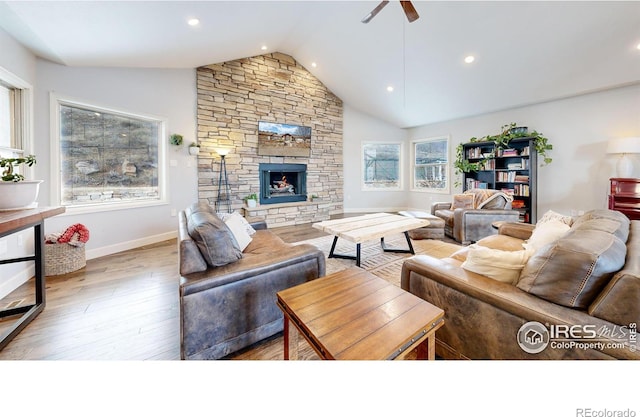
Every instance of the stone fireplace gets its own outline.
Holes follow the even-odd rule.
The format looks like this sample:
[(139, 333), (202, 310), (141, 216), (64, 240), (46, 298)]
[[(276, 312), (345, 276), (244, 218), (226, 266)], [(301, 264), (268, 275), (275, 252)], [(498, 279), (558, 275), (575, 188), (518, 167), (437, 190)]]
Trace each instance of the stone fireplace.
[(307, 201), (307, 168), (306, 164), (273, 164), (259, 163), (260, 179), (260, 204), (272, 204), (302, 201)]
[[(197, 69), (198, 142), (202, 146), (198, 158), (198, 200), (213, 205), (217, 197), (220, 159), (215, 149), (222, 146), (231, 149), (225, 159), (230, 190), (231, 207), (249, 218), (263, 218), (271, 228), (326, 220), (343, 211), (343, 103), (312, 74), (290, 56), (275, 52), (268, 54), (204, 66)], [(258, 149), (259, 121), (311, 127), (310, 155), (298, 156), (259, 155)], [(254, 193), (262, 198), (256, 208), (248, 208), (242, 198)], [(272, 166), (282, 164), (292, 167), (305, 166), (305, 171), (286, 171)], [(268, 179), (261, 169), (271, 165)], [(281, 187), (282, 176), (286, 176), (286, 183)]]

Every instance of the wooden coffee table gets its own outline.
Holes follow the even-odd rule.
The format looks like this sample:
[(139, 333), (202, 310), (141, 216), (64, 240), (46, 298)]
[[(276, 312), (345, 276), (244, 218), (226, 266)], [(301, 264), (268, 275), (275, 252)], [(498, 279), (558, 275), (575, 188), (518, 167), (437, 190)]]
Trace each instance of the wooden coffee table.
[[(318, 229), (335, 236), (333, 242), (328, 258), (356, 259), (356, 266), (360, 266), (361, 262), (361, 243), (369, 240), (380, 239), (383, 250), (388, 252), (405, 253), (415, 254), (408, 232), (408, 231), (414, 229), (428, 226), (430, 224), (428, 220), (407, 217), (400, 215), (385, 213), (371, 214), (326, 221), (313, 224), (314, 228)], [(390, 248), (385, 245), (384, 241), (384, 237), (394, 233), (404, 233), (408, 245), (407, 249)], [(342, 238), (354, 243), (356, 243), (356, 256), (351, 255), (339, 254), (334, 253), (338, 238)]]
[(353, 267), (282, 291), (277, 293), (277, 304), (284, 313), (284, 360), (295, 359), (298, 353), (298, 333), (302, 335), (322, 359), (361, 360), (402, 359), (417, 346), (417, 359), (435, 359), (435, 331), (443, 325), (444, 312), (439, 308), (404, 290), (360, 268)]

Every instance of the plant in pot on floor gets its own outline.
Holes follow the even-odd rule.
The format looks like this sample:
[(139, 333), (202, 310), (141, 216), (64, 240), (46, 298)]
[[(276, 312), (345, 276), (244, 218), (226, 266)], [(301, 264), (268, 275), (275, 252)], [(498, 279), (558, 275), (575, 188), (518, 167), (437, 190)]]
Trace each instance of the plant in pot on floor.
[(257, 194), (253, 193), (244, 198), (244, 200), (249, 208), (255, 208), (257, 205), (257, 198), (258, 200)]
[(32, 167), (36, 162), (36, 158), (33, 154), (28, 156), (16, 158), (0, 158), (0, 194), (2, 197), (0, 200), (0, 210), (6, 210), (26, 208), (34, 204), (38, 196), (39, 186), (43, 181), (41, 180), (27, 181), (22, 173), (17, 172), (17, 168), (21, 165)]

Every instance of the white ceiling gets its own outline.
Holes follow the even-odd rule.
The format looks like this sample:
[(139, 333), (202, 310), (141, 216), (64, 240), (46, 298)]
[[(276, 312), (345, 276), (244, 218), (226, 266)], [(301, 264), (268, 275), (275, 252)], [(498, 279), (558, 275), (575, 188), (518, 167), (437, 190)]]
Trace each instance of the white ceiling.
[[(39, 56), (67, 66), (93, 66), (189, 68), (263, 54), (260, 47), (267, 44), (268, 52), (279, 51), (293, 56), (348, 105), (400, 127), (408, 127), (479, 114), (640, 82), (640, 1), (602, 2), (554, 1), (550, 2), (412, 1), (420, 17), (415, 23), (407, 23), (398, 0), (393, 0), (367, 25), (359, 21), (380, 2), (374, 1), (142, 1), (71, 2), (57, 1), (0, 1), (0, 27)], [(190, 16), (200, 18), (200, 25), (194, 28), (185, 23)], [(475, 55), (476, 61), (469, 66), (462, 61), (469, 54)], [(388, 84), (396, 88), (391, 94), (385, 90)]]

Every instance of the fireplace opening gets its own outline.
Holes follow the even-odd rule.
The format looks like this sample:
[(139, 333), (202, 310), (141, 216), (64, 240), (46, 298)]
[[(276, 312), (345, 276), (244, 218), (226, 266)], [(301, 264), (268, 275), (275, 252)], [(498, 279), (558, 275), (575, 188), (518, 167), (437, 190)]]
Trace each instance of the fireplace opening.
[(307, 201), (306, 179), (307, 167), (305, 164), (263, 164), (259, 164), (260, 176), (260, 204), (270, 204), (301, 201)]

